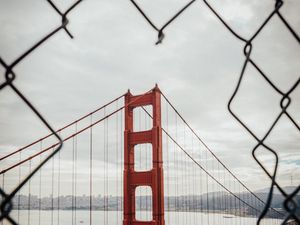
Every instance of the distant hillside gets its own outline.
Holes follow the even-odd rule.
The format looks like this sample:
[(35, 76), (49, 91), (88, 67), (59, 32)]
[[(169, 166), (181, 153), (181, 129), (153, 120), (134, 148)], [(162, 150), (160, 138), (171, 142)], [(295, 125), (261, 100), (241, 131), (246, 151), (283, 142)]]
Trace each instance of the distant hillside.
[[(284, 207), (283, 203), (285, 199), (285, 198), (277, 188), (275, 187), (273, 192), (272, 205), (273, 208), (283, 209)], [(255, 192), (259, 197), (265, 201), (267, 199), (269, 191), (269, 188), (265, 188), (255, 191)], [(286, 193), (290, 194), (298, 187), (294, 186), (287, 186), (282, 188)], [(295, 198), (294, 196), (294, 200), (299, 206), (300, 204), (300, 194), (299, 192)], [(300, 214), (300, 206), (297, 212), (298, 214), (299, 216)]]
[[(283, 189), (285, 192), (290, 194), (291, 193), (298, 187), (296, 186), (287, 186), (283, 187)], [(262, 189), (255, 191), (255, 193), (269, 193), (270, 188), (266, 188)], [(276, 188), (278, 187), (274, 187), (274, 189), (273, 193), (276, 194), (281, 194), (281, 192)]]

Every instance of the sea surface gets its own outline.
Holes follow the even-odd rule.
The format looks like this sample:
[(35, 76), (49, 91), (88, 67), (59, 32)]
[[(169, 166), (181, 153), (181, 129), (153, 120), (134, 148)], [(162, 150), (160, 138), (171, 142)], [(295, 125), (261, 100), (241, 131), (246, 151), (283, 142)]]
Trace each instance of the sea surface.
[[(97, 225), (122, 225), (122, 211), (94, 211), (80, 210), (72, 211), (64, 210), (56, 211), (20, 210), (18, 211), (12, 211), (11, 216), (22, 225), (88, 225), (92, 224)], [(246, 217), (240, 217), (227, 214), (192, 212), (165, 212), (165, 219), (166, 225), (256, 225), (256, 218)], [(136, 217), (143, 220), (150, 220), (151, 216), (150, 212), (144, 211), (137, 212)], [(264, 219), (261, 225), (280, 225), (281, 220), (273, 219)], [(8, 225), (11, 223), (5, 221), (0, 223), (2, 225)], [(91, 223), (89, 222), (91, 217)]]

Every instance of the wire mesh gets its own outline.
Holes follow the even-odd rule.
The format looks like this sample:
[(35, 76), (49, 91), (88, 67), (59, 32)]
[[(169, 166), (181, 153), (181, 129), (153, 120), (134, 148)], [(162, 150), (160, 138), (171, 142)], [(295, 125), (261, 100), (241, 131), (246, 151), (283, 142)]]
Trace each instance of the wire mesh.
[[(275, 149), (271, 148), (265, 141), (277, 125), (284, 115), (288, 118), (299, 132), (300, 128), (293, 116), (289, 113), (288, 109), (292, 102), (292, 93), (298, 88), (300, 81), (300, 76), (287, 92), (282, 91), (274, 82), (272, 82), (269, 75), (263, 72), (260, 65), (251, 58), (251, 54), (253, 49), (253, 42), (270, 22), (273, 17), (277, 16), (299, 45), (300, 43), (300, 37), (284, 17), (280, 10), (284, 4), (284, 0), (278, 0), (274, 1), (274, 8), (270, 10), (269, 14), (254, 33), (248, 38), (243, 37), (231, 27), (221, 15), (211, 5), (208, 1), (203, 0), (204, 3), (228, 30), (231, 34), (239, 40), (244, 43), (244, 47), (243, 51), (245, 58), (241, 72), (239, 76), (237, 84), (231, 97), (228, 103), (228, 110), (232, 115), (247, 131), (258, 143), (253, 147), (252, 152), (253, 157), (271, 181), (271, 185), (269, 195), (266, 203), (257, 221), (258, 225), (267, 214), (270, 208), (275, 186), (285, 198), (284, 205), (287, 215), (282, 224), (286, 224), (291, 218), (300, 225), (300, 219), (296, 216), (296, 211), (299, 207), (294, 199), (300, 190), (300, 184), (290, 195), (280, 186), (276, 179), (278, 164), (278, 155)], [(246, 69), (250, 65), (264, 78), (265, 82), (281, 96), (281, 100), (279, 106), (281, 110), (263, 137), (259, 138), (255, 131), (248, 126), (233, 109), (232, 104), (239, 93), (240, 87), (243, 82)], [(39, 164), (35, 168), (31, 168), (29, 173), (23, 180), (20, 179), (19, 185), (10, 193), (5, 193), (3, 189), (4, 182), (0, 191), (0, 195), (2, 196), (0, 221), (6, 219), (12, 224), (17, 224), (15, 220), (10, 217), (10, 213), (12, 209), (12, 201), (18, 191), (26, 184), (30, 181), (31, 177), (35, 174), (52, 158), (59, 152), (62, 146), (62, 141), (59, 135), (33, 105), (30, 100), (23, 95), (22, 91), (17, 88), (14, 83), (16, 76), (13, 68), (22, 61), (31, 53), (36, 50), (51, 37), (61, 30), (64, 30), (70, 38), (74, 38), (67, 27), (69, 21), (67, 15), (83, 0), (79, 0), (72, 4), (64, 13), (50, 0), (46, 0), (61, 18), (61, 24), (47, 34), (10, 64), (8, 64), (0, 56), (0, 63), (5, 70), (5, 81), (0, 84), (0, 91), (4, 88), (11, 88), (19, 97), (32, 111), (49, 130), (53, 136), (57, 139), (59, 144), (55, 146), (51, 154), (44, 159), (41, 159)], [(161, 27), (157, 27), (141, 8), (136, 1), (132, 0), (131, 1), (138, 11), (146, 20), (153, 29), (157, 31), (158, 37), (156, 44), (160, 44), (165, 37), (164, 30), (169, 26), (181, 15), (197, 1), (195, 0), (190, 1), (173, 16)], [(267, 170), (265, 166), (257, 157), (259, 147), (263, 147), (273, 154), (276, 159), (272, 174)]]
[(70, 32), (67, 27), (69, 21), (67, 15), (83, 0), (79, 0), (72, 4), (64, 13), (50, 0), (46, 0), (57, 13), (61, 18), (61, 24), (56, 27), (43, 37), (31, 47), (10, 64), (7, 64), (4, 59), (0, 58), (0, 64), (4, 67), (5, 71), (5, 81), (0, 84), (0, 91), (4, 88), (11, 88), (18, 96), (32, 111), (48, 129), (54, 136), (58, 140), (58, 144), (49, 155), (38, 164), (34, 169), (30, 169), (29, 173), (17, 186), (13, 191), (9, 193), (5, 193), (3, 189), (0, 189), (0, 195), (2, 196), (0, 221), (6, 219), (12, 224), (18, 224), (12, 217), (11, 219), (10, 213), (13, 207), (12, 205), (12, 201), (17, 192), (25, 185), (30, 182), (31, 178), (52, 158), (59, 152), (62, 147), (63, 143), (59, 135), (52, 127), (49, 123), (34, 106), (30, 100), (26, 98), (20, 89), (18, 89), (14, 83), (16, 77), (16, 73), (14, 71), (14, 67), (24, 60), (25, 58), (53, 36), (54, 35), (61, 30), (63, 30), (67, 33), (70, 38), (74, 38)]
[[(237, 84), (231, 97), (228, 103), (228, 109), (231, 114), (247, 131), (258, 143), (253, 147), (252, 152), (253, 158), (262, 169), (265, 174), (270, 178), (271, 184), (269, 194), (264, 208), (258, 218), (257, 224), (261, 223), (263, 218), (267, 215), (271, 205), (274, 188), (275, 186), (285, 198), (284, 205), (287, 215), (282, 224), (287, 224), (292, 218), (296, 223), (300, 224), (300, 218), (295, 214), (299, 206), (294, 200), (294, 199), (300, 190), (300, 185), (291, 193), (289, 194), (282, 188), (276, 180), (278, 165), (278, 155), (275, 149), (266, 144), (266, 140), (279, 121), (285, 115), (300, 133), (300, 127), (294, 119), (292, 115), (287, 110), (292, 101), (291, 95), (299, 85), (300, 81), (300, 76), (296, 81), (285, 93), (275, 83), (271, 81), (270, 76), (262, 70), (260, 65), (251, 58), (251, 55), (254, 41), (262, 31), (270, 22), (273, 17), (277, 16), (288, 30), (298, 44), (300, 44), (300, 38), (296, 31), (292, 27), (280, 11), (280, 10), (284, 4), (284, 0), (278, 0), (274, 1), (274, 8), (271, 9), (267, 17), (253, 34), (247, 39), (234, 30), (209, 2), (205, 0), (202, 0), (205, 4), (227, 29), (233, 35), (239, 40), (245, 44), (243, 51), (245, 59)], [(266, 83), (281, 96), (281, 98), (279, 106), (281, 111), (275, 119), (263, 137), (264, 138), (259, 138), (255, 131), (248, 126), (233, 109), (232, 104), (238, 93), (244, 77), (246, 69), (251, 64), (264, 79)], [(131, 0), (133, 4), (153, 29), (154, 28), (158, 33), (158, 40), (155, 44), (160, 44), (165, 36), (163, 32), (166, 27), (173, 23), (175, 19), (179, 17), (182, 13), (192, 5), (196, 1), (191, 1), (186, 5), (160, 28), (157, 28), (152, 21), (135, 1)], [(265, 165), (257, 157), (259, 147), (262, 147), (275, 156), (275, 165), (271, 174), (267, 169)]]

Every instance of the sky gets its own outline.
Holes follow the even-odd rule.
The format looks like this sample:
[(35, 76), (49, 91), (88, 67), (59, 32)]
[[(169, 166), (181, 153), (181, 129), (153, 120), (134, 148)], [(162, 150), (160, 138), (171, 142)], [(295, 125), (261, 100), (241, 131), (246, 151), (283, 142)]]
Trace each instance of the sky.
[[(59, 128), (124, 93), (129, 89), (134, 94), (144, 93), (158, 83), (160, 88), (205, 142), (234, 173), (253, 189), (268, 187), (269, 181), (252, 158), (251, 151), (256, 142), (227, 111), (227, 103), (237, 83), (244, 59), (243, 52), (244, 44), (237, 39), (224, 27), (201, 1), (197, 1), (164, 31), (165, 37), (162, 44), (156, 46), (157, 34), (149, 25), (129, 1), (86, 0), (70, 13), (68, 29), (75, 36), (72, 41), (63, 30), (55, 35), (16, 66), (14, 70), (17, 76), (15, 83), (55, 128)], [(60, 24), (60, 18), (46, 1), (30, 0), (25, 2), (15, 0), (7, 1), (1, 0), (0, 5), (0, 41), (1, 57), (6, 63), (10, 63), (51, 30)], [(254, 41), (252, 57), (273, 82), (285, 92), (299, 78), (300, 62), (300, 46), (277, 17), (274, 17)], [(250, 65), (246, 70), (242, 86), (233, 104), (234, 110), (258, 136), (262, 137), (280, 110), (280, 97)], [(0, 91), (0, 143), (1, 155), (10, 152), (43, 136), (48, 132), (24, 104), (8, 87)], [(278, 182), (284, 186), (299, 184), (300, 178), (299, 132), (288, 119), (283, 117), (266, 142), (278, 152), (280, 159)], [(274, 1), (225, 0), (211, 3), (215, 8), (236, 31), (244, 37), (250, 37), (274, 7)], [(140, 0), (139, 4), (160, 28), (187, 0), (161, 0), (151, 1)], [(299, 15), (300, 3), (296, 0), (286, 1), (281, 11), (294, 29), (300, 34), (300, 24)], [(288, 110), (298, 125), (300, 121), (300, 87), (291, 94), (293, 100)], [(273, 164), (273, 157), (261, 148), (260, 157), (270, 168)], [(72, 1), (54, 1), (62, 11), (68, 8)], [(0, 72), (4, 74), (4, 69), (0, 67)], [(1, 75), (0, 82), (4, 79)]]

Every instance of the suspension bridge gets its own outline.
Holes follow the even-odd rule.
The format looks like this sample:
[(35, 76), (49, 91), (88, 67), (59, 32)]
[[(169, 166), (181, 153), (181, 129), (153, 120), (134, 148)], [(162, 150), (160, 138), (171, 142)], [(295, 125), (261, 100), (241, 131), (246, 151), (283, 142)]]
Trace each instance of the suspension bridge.
[[(62, 138), (63, 146), (20, 190), (14, 191), (17, 185), (60, 145), (55, 135), (50, 134), (8, 154), (1, 156), (1, 188), (6, 192), (11, 194), (13, 208), (9, 219), (2, 220), (1, 224), (56, 225), (93, 224), (113, 225), (117, 224), (130, 225), (162, 225), (166, 224), (191, 225), (241, 225), (256, 224), (257, 219), (266, 204), (263, 198), (249, 189), (214, 153), (199, 136), (160, 89), (156, 87), (141, 95), (132, 95), (129, 91), (95, 110), (57, 130), (57, 134)], [(271, 208), (262, 224), (278, 224), (282, 222), (283, 214), (277, 209)]]

